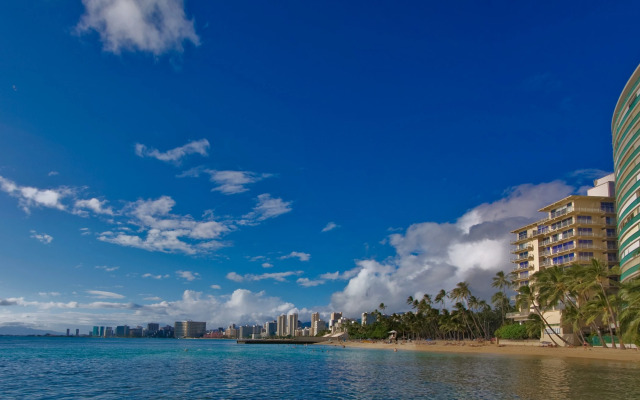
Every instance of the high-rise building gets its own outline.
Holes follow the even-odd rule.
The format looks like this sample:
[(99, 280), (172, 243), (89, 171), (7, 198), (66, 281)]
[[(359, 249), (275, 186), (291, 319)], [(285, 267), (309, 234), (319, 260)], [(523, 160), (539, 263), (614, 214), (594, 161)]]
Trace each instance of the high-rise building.
[(99, 326), (93, 326), (92, 335), (94, 337), (100, 336), (99, 335)]
[(613, 156), (616, 185), (619, 254), (621, 271), (621, 280), (623, 281), (640, 276), (640, 129), (637, 123), (640, 113), (640, 66), (638, 66), (623, 89), (615, 108), (612, 121)]
[(277, 317), (277, 336), (286, 336), (287, 334), (287, 327), (286, 329), (287, 318), (285, 314), (283, 314)]
[(104, 326), (100, 326), (99, 335), (100, 337), (104, 337), (105, 335), (105, 328)]
[(364, 326), (371, 325), (376, 322), (376, 315), (373, 313), (368, 313), (364, 312), (363, 314), (362, 312), (361, 325)]
[(130, 330), (129, 326), (125, 325), (123, 326), (116, 326), (115, 335), (115, 336), (120, 337), (128, 337), (129, 335), (129, 330)]
[(313, 331), (315, 332), (314, 336), (323, 331), (327, 330), (327, 326), (326, 322), (322, 320), (317, 320), (319, 321), (315, 321), (313, 325)]
[(295, 337), (295, 333), (298, 326), (298, 315), (297, 313), (293, 313), (288, 315), (287, 326), (287, 334)]
[(320, 320), (320, 316), (318, 312), (315, 312), (311, 314), (311, 327), (310, 336), (314, 336), (318, 333), (315, 329), (315, 323)]
[(148, 323), (147, 327), (147, 331), (151, 334), (153, 334), (159, 330), (159, 324), (157, 323)]
[(174, 337), (179, 338), (198, 338), (203, 336), (206, 332), (206, 322), (186, 321), (176, 321), (174, 325)]
[[(617, 264), (617, 244), (614, 187), (614, 176), (612, 174), (594, 181), (594, 188), (588, 190), (587, 196), (571, 195), (538, 210), (546, 214), (545, 218), (512, 231), (516, 236), (511, 244), (515, 246), (512, 251), (515, 256), (510, 260), (516, 265), (513, 271), (514, 281), (518, 286), (529, 285), (531, 276), (536, 272), (552, 266), (569, 267), (576, 264), (590, 264), (594, 258), (611, 267)], [(570, 341), (575, 339), (570, 326), (562, 326), (561, 321), (561, 310), (544, 311), (544, 316), (556, 333), (562, 335)], [(508, 314), (509, 318), (519, 321), (528, 319), (530, 309)], [(549, 332), (545, 330), (541, 340), (549, 340)]]
[(333, 330), (333, 326), (342, 318), (342, 313), (340, 312), (333, 312), (330, 314), (329, 327), (329, 328)]
[(264, 324), (264, 328), (266, 336), (275, 336), (277, 333), (277, 322), (275, 321), (269, 321)]

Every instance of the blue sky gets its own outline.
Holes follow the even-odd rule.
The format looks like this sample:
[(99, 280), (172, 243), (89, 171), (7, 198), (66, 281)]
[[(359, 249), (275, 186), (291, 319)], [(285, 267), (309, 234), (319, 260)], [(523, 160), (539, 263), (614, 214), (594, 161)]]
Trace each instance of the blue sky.
[(405, 298), (450, 288), (465, 279), (480, 297), (491, 296), (490, 279), (498, 270), (509, 271), (509, 231), (537, 217), (537, 209), (570, 193), (581, 193), (591, 180), (612, 171), (610, 120), (618, 95), (638, 63), (633, 27), (639, 6), (633, 2), (571, 4), (503, 2), (321, 2), (242, 2), (89, 0), (14, 2), (0, 7), (0, 321), (50, 329), (189, 320), (206, 320), (210, 326), (261, 322), (296, 309), (305, 321), (311, 311), (342, 311), (353, 318), (385, 301), (389, 312), (406, 311)]

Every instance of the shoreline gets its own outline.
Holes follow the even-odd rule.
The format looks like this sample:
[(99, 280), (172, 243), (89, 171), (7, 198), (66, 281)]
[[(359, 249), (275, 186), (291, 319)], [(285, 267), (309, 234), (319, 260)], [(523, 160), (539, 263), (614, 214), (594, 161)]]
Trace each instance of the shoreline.
[(640, 363), (640, 351), (636, 349), (628, 349), (624, 350), (598, 347), (589, 348), (548, 347), (512, 344), (503, 344), (499, 345), (487, 343), (480, 344), (472, 341), (457, 342), (439, 341), (428, 342), (424, 341), (400, 342), (391, 344), (380, 341), (357, 341), (353, 340), (344, 342), (322, 342), (317, 345), (370, 349), (379, 349), (391, 351), (413, 351), (439, 353), (464, 354), (480, 354), (512, 356), (570, 358), (576, 358), (593, 360), (619, 361)]

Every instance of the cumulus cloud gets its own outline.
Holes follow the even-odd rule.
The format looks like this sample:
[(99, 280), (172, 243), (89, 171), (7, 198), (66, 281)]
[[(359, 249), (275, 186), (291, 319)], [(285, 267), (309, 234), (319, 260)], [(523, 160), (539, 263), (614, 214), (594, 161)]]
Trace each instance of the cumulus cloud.
[(184, 279), (190, 282), (197, 279), (200, 279), (200, 274), (196, 272), (179, 270), (177, 272), (176, 270), (176, 275), (180, 278)]
[(50, 171), (48, 174), (48, 176), (55, 176), (59, 175), (59, 172), (55, 171)]
[(299, 252), (293, 251), (287, 255), (281, 256), (280, 259), (284, 259), (297, 258), (301, 261), (309, 261), (310, 259), (310, 254), (302, 252)]
[(179, 164), (184, 157), (191, 154), (199, 154), (202, 156), (208, 156), (208, 150), (210, 146), (208, 139), (201, 139), (199, 140), (190, 142), (182, 146), (169, 150), (165, 152), (161, 152), (157, 149), (149, 148), (143, 144), (137, 143), (135, 146), (135, 152), (138, 157), (149, 157), (157, 159), (161, 161)]
[(264, 263), (263, 263), (260, 265), (264, 268), (272, 268), (273, 266), (273, 264), (266, 262)]
[(105, 199), (101, 201), (96, 198), (90, 198), (92, 199), (76, 200), (74, 207), (74, 212), (79, 214), (84, 215), (84, 209), (92, 210), (95, 214), (114, 215), (113, 209), (110, 207), (104, 207), (107, 202)]
[(322, 232), (326, 232), (330, 231), (339, 227), (340, 226), (333, 222), (329, 222), (321, 231)]
[(120, 54), (123, 50), (148, 52), (157, 56), (172, 51), (183, 52), (183, 43), (188, 41), (197, 46), (200, 42), (195, 30), (193, 20), (188, 20), (185, 14), (183, 0), (83, 0), (85, 12), (76, 28), (79, 33), (86, 33), (90, 31), (96, 31), (99, 35), (105, 51)]
[(321, 285), (325, 283), (325, 281), (320, 279), (316, 280), (311, 280), (307, 278), (300, 278), (296, 281), (300, 286), (307, 287), (312, 287)]
[(291, 202), (286, 202), (279, 198), (274, 198), (269, 194), (262, 194), (257, 197), (258, 203), (253, 209), (253, 211), (243, 216), (243, 220), (238, 223), (243, 224), (254, 224), (258, 221), (263, 221), (267, 219), (273, 218), (292, 211)]
[(213, 284), (209, 286), (211, 287), (209, 288), (217, 290), (221, 289), (221, 286), (216, 284)]
[(349, 273), (331, 273), (320, 275), (321, 279), (339, 279), (351, 275), (344, 289), (331, 295), (331, 309), (343, 310), (347, 315), (355, 316), (363, 311), (375, 309), (381, 302), (387, 304), (390, 310), (399, 311), (406, 309), (405, 299), (410, 295), (415, 297), (427, 293), (435, 294), (441, 289), (450, 290), (460, 281), (468, 281), (474, 294), (480, 298), (488, 299), (495, 290), (491, 286), (491, 279), (498, 270), (508, 271), (512, 268), (509, 257), (511, 235), (509, 231), (544, 217), (537, 210), (572, 193), (575, 189), (560, 181), (536, 185), (526, 184), (511, 189), (503, 198), (492, 203), (482, 204), (468, 211), (454, 223), (438, 223), (428, 222), (413, 224), (403, 233), (390, 234), (387, 242), (395, 249), (395, 256), (383, 261), (361, 259)]
[(134, 247), (150, 251), (169, 252), (180, 252), (193, 255), (193, 254), (206, 253), (223, 247), (225, 244), (217, 240), (221, 235), (230, 231), (230, 224), (211, 220), (198, 221), (187, 215), (185, 216), (172, 214), (171, 211), (175, 205), (175, 201), (170, 196), (163, 196), (154, 200), (138, 200), (125, 206), (124, 213), (131, 218), (129, 222), (139, 227), (137, 233), (122, 229), (118, 231), (106, 231), (101, 233), (97, 239), (107, 242), (129, 247)]
[(60, 296), (60, 293), (58, 292), (39, 292), (38, 295), (44, 297), (53, 297)]
[(158, 280), (163, 279), (169, 278), (171, 276), (167, 274), (163, 275), (162, 274), (156, 275), (150, 273), (146, 273), (142, 275), (142, 278), (149, 278)]
[(227, 195), (245, 192), (247, 191), (246, 185), (254, 183), (273, 175), (270, 174), (259, 174), (247, 171), (237, 171), (225, 170), (221, 171), (215, 170), (204, 170), (211, 176), (210, 180), (218, 185), (211, 190), (213, 191), (217, 191)]
[(53, 238), (53, 237), (45, 233), (40, 234), (33, 230), (30, 231), (31, 235), (31, 239), (32, 238), (39, 240), (42, 243), (46, 244), (50, 244), (52, 242)]
[(105, 266), (95, 266), (96, 269), (100, 269), (105, 271), (108, 272), (112, 272), (117, 270), (121, 267), (117, 266), (111, 266), (113, 267)]
[(105, 299), (121, 299), (125, 297), (126, 296), (117, 293), (105, 291), (93, 290), (88, 290), (85, 292), (96, 298)]
[(71, 195), (73, 191), (67, 188), (49, 189), (42, 189), (26, 186), (21, 186), (10, 180), (0, 176), (0, 189), (13, 197), (18, 198), (19, 204), (26, 213), (29, 213), (31, 208), (36, 207), (44, 207), (65, 210), (65, 206), (61, 202), (62, 199)]
[(270, 273), (258, 274), (249, 274), (241, 275), (234, 272), (230, 272), (226, 275), (227, 279), (237, 282), (250, 281), (257, 281), (269, 279), (272, 279), (279, 282), (286, 282), (286, 278), (290, 276), (296, 276), (301, 275), (304, 271), (287, 271), (285, 272)]

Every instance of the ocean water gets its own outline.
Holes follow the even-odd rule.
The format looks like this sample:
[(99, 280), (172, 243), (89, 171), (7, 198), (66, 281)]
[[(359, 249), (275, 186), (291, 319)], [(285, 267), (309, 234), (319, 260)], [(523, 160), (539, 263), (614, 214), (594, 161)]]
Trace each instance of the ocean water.
[(225, 340), (113, 339), (33, 337), (0, 337), (0, 399), (160, 399), (164, 398), (223, 399), (241, 398), (298, 399), (596, 399), (607, 397), (640, 398), (640, 363), (485, 355), (463, 355), (343, 348), (338, 346), (264, 345), (245, 345)]

